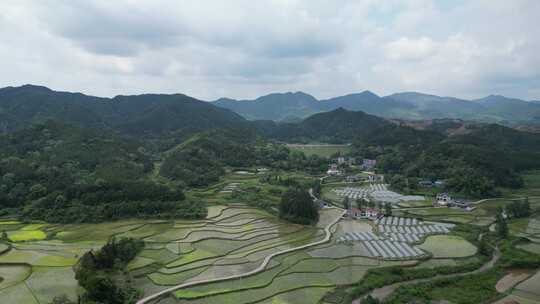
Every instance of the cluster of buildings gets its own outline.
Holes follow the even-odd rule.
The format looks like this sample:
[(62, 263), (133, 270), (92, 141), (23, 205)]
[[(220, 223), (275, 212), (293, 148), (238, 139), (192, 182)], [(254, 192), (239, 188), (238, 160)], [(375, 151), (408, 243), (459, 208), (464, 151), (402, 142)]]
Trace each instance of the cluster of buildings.
[(374, 159), (363, 159), (362, 166), (361, 164), (361, 169), (367, 171), (372, 171), (375, 167), (377, 165), (377, 161)]
[[(337, 176), (342, 175), (345, 173), (339, 168), (343, 168), (345, 166), (352, 166), (357, 164), (356, 158), (352, 157), (337, 157), (334, 163), (330, 164), (329, 168), (326, 175)], [(373, 171), (378, 162), (374, 159), (363, 159), (359, 169), (366, 171)], [(351, 177), (349, 178), (353, 179), (356, 177)]]
[(353, 207), (350, 207), (347, 211), (347, 217), (354, 219), (368, 219), (375, 220), (379, 218), (384, 216), (384, 215), (380, 210), (373, 208), (361, 208), (361, 209)]
[(436, 207), (457, 207), (469, 210), (469, 211), (474, 209), (474, 207), (468, 202), (463, 200), (453, 199), (448, 193), (444, 192), (442, 193), (438, 193), (435, 199), (433, 206)]
[(443, 187), (444, 185), (444, 181), (438, 180), (434, 181), (428, 180), (422, 180), (418, 182), (419, 186), (427, 188), (436, 187)]

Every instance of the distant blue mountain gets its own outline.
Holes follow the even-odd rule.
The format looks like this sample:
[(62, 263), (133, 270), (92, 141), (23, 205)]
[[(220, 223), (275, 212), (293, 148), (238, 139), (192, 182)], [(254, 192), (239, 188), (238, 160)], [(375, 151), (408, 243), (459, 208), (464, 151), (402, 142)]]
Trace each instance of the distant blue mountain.
[(253, 100), (238, 100), (222, 98), (213, 102), (217, 106), (229, 109), (250, 120), (272, 120), (276, 121), (289, 120), (290, 117), (305, 118), (313, 114), (342, 108), (354, 111), (363, 111), (367, 113), (388, 118), (409, 119), (423, 119), (454, 118), (492, 122), (523, 122), (536, 121), (540, 116), (540, 101), (527, 101), (496, 95), (491, 95), (481, 99), (473, 100), (468, 100), (451, 97), (443, 97), (415, 92), (403, 92), (381, 97), (369, 91), (363, 92), (321, 100), (302, 92), (290, 93), (276, 93), (263, 96)]

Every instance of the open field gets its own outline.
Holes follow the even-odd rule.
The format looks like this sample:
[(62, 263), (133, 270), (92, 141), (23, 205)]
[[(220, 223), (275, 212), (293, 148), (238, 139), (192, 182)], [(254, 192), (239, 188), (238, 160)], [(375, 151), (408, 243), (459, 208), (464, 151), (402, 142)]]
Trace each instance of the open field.
[(299, 151), (303, 152), (307, 156), (312, 155), (316, 155), (322, 157), (330, 157), (335, 154), (339, 153), (343, 155), (350, 152), (351, 148), (350, 145), (336, 145), (314, 144), (287, 144), (287, 147), (295, 151)]
[(475, 254), (477, 250), (475, 246), (464, 239), (458, 236), (448, 235), (436, 235), (427, 237), (424, 243), (418, 246), (421, 248), (433, 254), (433, 258), (459, 258), (471, 256)]

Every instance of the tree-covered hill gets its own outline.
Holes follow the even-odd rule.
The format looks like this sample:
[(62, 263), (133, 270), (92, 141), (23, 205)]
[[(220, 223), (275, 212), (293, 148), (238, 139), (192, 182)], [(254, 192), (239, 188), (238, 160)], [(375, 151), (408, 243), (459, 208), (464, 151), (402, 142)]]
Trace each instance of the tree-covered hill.
[(396, 177), (389, 180), (399, 187), (414, 190), (419, 179), (446, 180), (447, 189), (469, 196), (480, 197), (497, 195), (497, 187), (520, 187), (524, 183), (519, 175), (520, 171), (540, 168), (540, 134), (519, 131), (503, 126), (490, 124), (486, 125), (474, 124), (461, 134), (447, 135), (442, 132), (414, 129), (407, 126), (395, 126), (382, 128), (364, 138), (358, 138), (354, 145), (356, 153), (360, 156), (376, 157), (379, 161), (378, 165), (381, 170)]
[(186, 134), (218, 128), (245, 128), (249, 125), (241, 116), (229, 110), (180, 94), (165, 95), (161, 94), (147, 94), (132, 96), (117, 96), (113, 98), (99, 98), (78, 93), (60, 92), (54, 91), (44, 87), (26, 85), (21, 87), (9, 87), (0, 89), (0, 132), (6, 132), (25, 128), (37, 123), (42, 123), (51, 120), (82, 127), (116, 130), (129, 135), (138, 136), (144, 135), (157, 136), (174, 135), (178, 133)]
[(310, 142), (315, 141), (333, 143), (345, 143), (350, 142), (355, 138), (367, 135), (377, 129), (391, 124), (389, 121), (360, 111), (348, 111), (342, 108), (328, 112), (315, 114), (298, 123), (275, 124), (271, 127), (267, 121), (261, 124), (259, 130), (267, 136), (281, 140), (291, 142)]
[(293, 152), (283, 145), (273, 143), (253, 133), (241, 133), (229, 130), (214, 130), (196, 134), (173, 149), (165, 153), (164, 160), (160, 168), (160, 175), (188, 187), (205, 186), (218, 181), (228, 167), (246, 167), (259, 166), (289, 170), (301, 170), (310, 172), (319, 173), (326, 169), (328, 160), (315, 156), (306, 157), (303, 153)]
[(138, 142), (127, 140), (106, 132), (79, 128), (53, 122), (48, 122), (0, 137), (0, 209), (4, 212), (14, 212), (29, 218), (58, 222), (97, 221), (136, 216), (169, 216), (182, 213), (179, 203), (184, 199), (181, 189), (175, 189), (155, 183), (147, 177), (153, 166), (149, 156)]

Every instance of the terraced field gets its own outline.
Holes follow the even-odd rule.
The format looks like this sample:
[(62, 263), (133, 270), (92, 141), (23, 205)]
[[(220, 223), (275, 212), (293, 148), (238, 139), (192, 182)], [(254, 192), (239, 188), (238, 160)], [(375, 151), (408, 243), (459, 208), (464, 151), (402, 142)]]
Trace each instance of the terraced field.
[[(207, 219), (197, 221), (129, 220), (98, 224), (56, 225), (41, 223), (27, 224), (14, 221), (0, 221), (0, 226), (7, 231), (11, 244), (0, 243), (0, 294), (0, 303), (17, 303), (48, 304), (54, 296), (65, 294), (74, 301), (79, 292), (72, 267), (84, 252), (101, 246), (111, 236), (127, 236), (145, 239), (145, 249), (128, 265), (135, 287), (143, 290), (145, 297), (178, 285), (208, 280), (215, 281), (178, 289), (159, 299), (158, 303), (288, 303), (315, 303), (336, 286), (359, 282), (369, 269), (397, 265), (417, 266), (419, 257), (425, 258), (425, 254), (399, 254), (407, 240), (393, 239), (394, 234), (407, 233), (405, 226), (431, 228), (425, 234), (447, 233), (452, 225), (439, 227), (427, 222), (422, 226), (409, 219), (389, 218), (376, 222), (344, 220), (332, 225), (342, 214), (342, 210), (329, 208), (321, 211), (319, 224), (311, 228), (282, 222), (264, 211), (242, 205), (210, 206)], [(449, 241), (437, 239), (444, 236), (428, 236), (426, 243), (418, 244), (419, 240), (412, 240), (413, 244), (439, 258), (431, 260), (433, 265), (453, 265), (460, 262), (453, 259), (464, 252), (473, 256), (476, 250), (460, 240), (453, 255), (439, 246)], [(350, 235), (361, 236), (386, 237), (395, 242), (404, 242), (395, 248), (385, 243), (396, 256), (392, 260), (376, 254), (360, 242), (341, 242), (342, 238)], [(267, 256), (289, 249), (324, 240), (326, 236), (325, 228), (330, 225), (332, 236), (328, 242), (273, 257), (264, 270), (231, 280), (218, 279), (248, 273), (260, 268)], [(421, 264), (427, 267), (428, 261)]]

